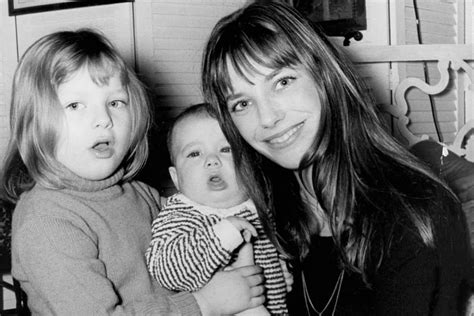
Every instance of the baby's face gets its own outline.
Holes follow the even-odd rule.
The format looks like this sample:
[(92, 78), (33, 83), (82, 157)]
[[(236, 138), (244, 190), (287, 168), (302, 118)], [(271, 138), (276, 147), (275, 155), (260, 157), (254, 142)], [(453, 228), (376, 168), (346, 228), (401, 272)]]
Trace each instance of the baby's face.
[(216, 208), (226, 208), (237, 205), (245, 201), (246, 197), (237, 180), (231, 149), (217, 121), (209, 116), (191, 116), (178, 123), (173, 132), (173, 146), (172, 150), (175, 158), (175, 166), (169, 169), (172, 180), (179, 191), (197, 203)]

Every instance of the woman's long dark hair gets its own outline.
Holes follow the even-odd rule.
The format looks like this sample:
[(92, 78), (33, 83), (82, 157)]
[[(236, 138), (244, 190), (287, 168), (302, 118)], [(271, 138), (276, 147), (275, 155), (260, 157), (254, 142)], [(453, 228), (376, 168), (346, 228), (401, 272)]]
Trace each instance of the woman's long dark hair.
[[(286, 252), (301, 260), (307, 255), (312, 235), (320, 233), (321, 225), (314, 213), (318, 211), (329, 219), (332, 234), (345, 267), (362, 274), (364, 280), (376, 270), (390, 246), (395, 225), (402, 223), (415, 231), (426, 245), (433, 246), (434, 242), (430, 208), (439, 207), (433, 199), (439, 189), (448, 190), (443, 183), (391, 136), (385, 130), (379, 119), (374, 100), (368, 93), (360, 78), (356, 76), (349, 60), (328, 42), (326, 38), (293, 8), (280, 3), (253, 3), (220, 20), (212, 31), (203, 57), (202, 72), (203, 93), (207, 101), (215, 106), (224, 131), (232, 146), (245, 149), (240, 159), (235, 162), (243, 171), (244, 183), (255, 180), (264, 186), (255, 189), (254, 199), (275, 208), (275, 218), (280, 232), (289, 233), (289, 240), (279, 240)], [(256, 155), (244, 141), (233, 123), (227, 108), (226, 97), (232, 89), (228, 71), (227, 61), (243, 76), (246, 71), (252, 72), (252, 62), (274, 69), (301, 65), (313, 76), (319, 95), (322, 108), (319, 127), (311, 151), (307, 153), (300, 165), (299, 174), (311, 170), (313, 193), (322, 210), (313, 210), (297, 205), (292, 206), (285, 202), (287, 195), (295, 191), (295, 181), (288, 178), (288, 173), (271, 164), (272, 173), (265, 169), (268, 162), (255, 167)], [(287, 178), (284, 182), (271, 180), (281, 175)], [(273, 195), (267, 192), (273, 188)]]

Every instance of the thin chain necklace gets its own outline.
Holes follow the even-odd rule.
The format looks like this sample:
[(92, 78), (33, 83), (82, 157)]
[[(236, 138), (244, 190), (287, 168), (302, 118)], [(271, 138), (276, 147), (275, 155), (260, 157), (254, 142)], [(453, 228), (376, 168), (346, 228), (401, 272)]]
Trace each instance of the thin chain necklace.
[(320, 312), (314, 306), (311, 299), (307, 287), (303, 269), (301, 272), (302, 284), (306, 308), (308, 315), (310, 315), (310, 311), (309, 307), (316, 313), (320, 316), (324, 313), (329, 306), (335, 295), (336, 295), (333, 310), (331, 315), (334, 316), (337, 305), (342, 284), (344, 276), (344, 268), (339, 275), (335, 285), (332, 293), (329, 299), (324, 307)]

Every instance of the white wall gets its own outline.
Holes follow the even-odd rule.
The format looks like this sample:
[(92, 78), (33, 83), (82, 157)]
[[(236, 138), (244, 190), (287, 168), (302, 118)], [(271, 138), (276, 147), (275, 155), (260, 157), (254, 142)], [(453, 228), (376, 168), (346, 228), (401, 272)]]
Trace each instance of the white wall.
[(6, 0), (0, 0), (0, 159), (2, 159), (6, 149), (6, 145), (10, 134), (9, 129), (9, 105), (10, 99), (12, 78), (17, 63), (16, 34), (14, 20), (8, 16), (8, 8)]
[[(0, 160), (4, 156), (9, 135), (8, 122), (11, 80), (18, 56), (38, 37), (58, 29), (70, 29), (86, 26), (98, 27), (117, 45), (122, 53), (137, 70), (155, 94), (154, 105), (157, 110), (158, 121), (174, 116), (182, 107), (201, 101), (199, 86), (199, 69), (202, 47), (211, 28), (219, 18), (244, 4), (247, 0), (135, 0), (135, 2), (85, 8), (71, 9), (9, 17), (8, 13), (7, 0), (0, 0), (0, 71)], [(367, 0), (367, 31), (362, 31), (364, 36), (361, 42), (351, 40), (351, 47), (391, 45), (413, 38), (413, 21), (410, 17), (412, 0)], [(368, 83), (376, 97), (377, 103), (383, 105), (390, 104), (393, 73), (389, 62), (358, 65), (359, 72)], [(433, 15), (433, 8), (448, 8), (457, 3), (464, 3), (469, 10), (466, 14), (466, 24), (471, 33), (465, 39), (473, 42), (474, 34), (472, 24), (473, 7), (472, 0), (418, 0), (421, 11), (429, 20)], [(440, 115), (449, 121), (449, 129), (457, 117), (457, 109)], [(415, 123), (429, 119), (428, 112), (421, 111), (413, 115)], [(394, 7), (400, 5), (404, 6), (400, 16), (393, 15)], [(441, 40), (438, 36), (432, 32), (425, 37), (426, 40)], [(454, 14), (445, 10), (442, 20), (446, 21), (445, 16), (452, 16), (455, 21)], [(342, 45), (342, 38), (331, 38), (332, 42)], [(466, 117), (474, 117), (474, 111), (467, 108)], [(423, 26), (431, 25), (436, 28), (432, 21), (427, 21)], [(468, 96), (472, 102), (473, 88)], [(451, 29), (443, 28), (449, 33)]]
[(101, 30), (118, 48), (127, 61), (139, 71), (156, 96), (154, 104), (157, 109), (157, 116), (172, 116), (183, 107), (201, 101), (199, 89), (199, 66), (202, 49), (208, 34), (219, 18), (243, 5), (245, 0), (190, 0), (137, 0), (133, 2), (53, 11), (22, 15), (14, 17), (8, 16), (7, 0), (0, 0), (0, 73), (0, 161), (3, 159), (10, 134), (8, 126), (9, 106), (13, 73), (19, 57), (33, 41), (44, 35), (57, 30), (91, 27)]
[[(466, 19), (465, 17), (466, 24), (466, 43), (470, 44), (474, 44), (474, 4), (472, 0), (466, 0)], [(469, 82), (471, 81), (466, 80), (466, 85), (468, 85), (468, 91), (466, 95), (466, 103), (468, 106), (466, 109), (466, 121), (474, 119), (474, 82)], [(474, 61), (470, 61), (470, 65), (474, 68)], [(473, 54), (473, 60), (474, 58), (474, 51)]]

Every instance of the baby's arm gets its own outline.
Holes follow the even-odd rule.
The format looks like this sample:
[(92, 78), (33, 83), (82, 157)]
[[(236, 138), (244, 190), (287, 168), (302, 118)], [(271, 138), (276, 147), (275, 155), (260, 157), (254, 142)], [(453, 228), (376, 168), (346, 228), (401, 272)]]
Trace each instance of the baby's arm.
[(254, 259), (253, 246), (251, 240), (252, 236), (257, 238), (257, 232), (253, 225), (252, 225), (246, 220), (242, 218), (234, 216), (230, 216), (225, 218), (240, 232), (245, 242), (241, 245), (237, 255), (238, 255), (236, 260), (226, 267), (226, 270), (230, 270), (236, 268), (255, 264), (254, 263)]
[[(254, 265), (254, 259), (253, 246), (251, 242), (252, 236), (257, 238), (257, 232), (253, 225), (252, 225), (246, 220), (242, 218), (234, 216), (225, 218), (233, 224), (236, 229), (240, 231), (244, 239), (244, 243), (240, 247), (236, 261), (230, 265), (225, 269), (228, 271), (236, 268)], [(237, 314), (239, 316), (269, 316), (270, 314), (263, 304), (258, 306), (253, 307), (243, 311)]]
[[(214, 226), (214, 230), (217, 236), (225, 248), (232, 252), (244, 241), (248, 244), (251, 240), (252, 236), (257, 238), (257, 232), (253, 225), (249, 223), (246, 219), (235, 216), (228, 216), (219, 223)], [(236, 237), (235, 232), (236, 231), (239, 233), (241, 238)], [(253, 257), (251, 258), (252, 262), (248, 264), (253, 264)], [(228, 225), (232, 225), (234, 229), (233, 229)]]
[[(147, 264), (150, 272), (155, 279), (159, 281), (162, 286), (175, 291), (195, 291), (203, 287), (217, 270), (225, 266), (231, 258), (231, 253), (243, 240), (238, 231), (229, 221), (225, 220), (220, 221), (214, 225), (209, 225), (203, 214), (191, 209), (164, 209), (154, 221), (152, 227), (152, 240), (146, 254)], [(222, 238), (218, 237), (218, 233)]]

